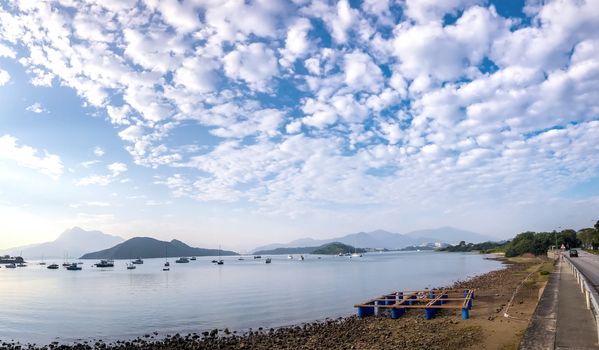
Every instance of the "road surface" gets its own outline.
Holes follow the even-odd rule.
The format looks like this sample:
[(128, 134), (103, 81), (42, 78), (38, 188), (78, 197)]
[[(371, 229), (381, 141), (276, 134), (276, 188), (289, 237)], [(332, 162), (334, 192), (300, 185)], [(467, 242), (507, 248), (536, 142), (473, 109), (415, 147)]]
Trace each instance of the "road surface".
[[(573, 263), (583, 274), (588, 279), (595, 289), (599, 292), (599, 255), (596, 255), (585, 252), (580, 249), (577, 249), (579, 256), (578, 258), (570, 258)], [(567, 250), (564, 254), (568, 254)]]

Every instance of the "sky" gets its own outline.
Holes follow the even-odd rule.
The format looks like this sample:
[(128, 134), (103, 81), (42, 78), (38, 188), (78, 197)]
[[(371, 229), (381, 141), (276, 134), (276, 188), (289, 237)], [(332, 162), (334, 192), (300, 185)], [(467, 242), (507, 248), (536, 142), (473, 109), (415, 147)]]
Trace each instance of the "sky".
[(178, 238), (196, 246), (242, 249), (304, 237), (328, 238), (348, 233), (381, 229), (400, 232), (451, 225), (504, 239), (523, 231), (590, 227), (599, 217), (599, 0), (581, 1), (385, 0), (342, 1), (92, 0), (24, 1), (0, 0), (0, 248), (51, 240), (73, 225), (123, 236), (150, 236), (162, 239)]

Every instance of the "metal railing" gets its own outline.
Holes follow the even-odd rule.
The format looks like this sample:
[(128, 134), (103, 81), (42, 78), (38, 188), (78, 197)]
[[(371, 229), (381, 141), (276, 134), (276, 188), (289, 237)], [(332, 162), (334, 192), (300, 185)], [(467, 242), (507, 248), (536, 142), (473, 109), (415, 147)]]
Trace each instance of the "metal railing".
[(593, 286), (593, 285), (587, 278), (576, 266), (570, 258), (566, 254), (562, 254), (563, 260), (567, 263), (567, 267), (569, 268), (576, 278), (581, 290), (585, 297), (587, 310), (591, 310), (594, 317), (596, 323), (597, 335), (599, 341), (599, 295)]

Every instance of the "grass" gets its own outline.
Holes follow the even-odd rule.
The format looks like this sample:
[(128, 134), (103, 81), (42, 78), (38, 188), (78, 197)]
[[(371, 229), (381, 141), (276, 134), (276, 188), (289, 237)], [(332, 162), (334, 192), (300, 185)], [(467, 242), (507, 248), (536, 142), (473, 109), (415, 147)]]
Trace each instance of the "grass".
[(595, 255), (599, 255), (599, 250), (593, 250), (587, 249), (583, 249), (584, 251)]

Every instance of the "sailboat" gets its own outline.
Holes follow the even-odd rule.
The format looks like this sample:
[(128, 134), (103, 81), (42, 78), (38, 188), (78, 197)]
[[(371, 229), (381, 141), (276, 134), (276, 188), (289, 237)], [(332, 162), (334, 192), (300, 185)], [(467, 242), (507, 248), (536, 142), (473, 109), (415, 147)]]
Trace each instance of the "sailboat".
[(67, 267), (71, 265), (72, 264), (68, 263), (68, 253), (65, 252), (64, 256), (63, 254), (63, 262), (62, 266), (65, 267)]
[(164, 266), (163, 271), (170, 271), (170, 267), (169, 269), (170, 264), (168, 260), (168, 241), (165, 246), (165, 262)]
[(221, 247), (219, 244), (219, 248), (218, 252), (219, 256), (219, 260), (217, 262), (218, 265), (223, 265), (224, 263), (224, 262), (221, 258)]
[(42, 266), (46, 265), (45, 261), (44, 263), (44, 257), (42, 254), (42, 260), (41, 258), (42, 261), (38, 264)]
[(351, 257), (362, 257), (362, 254), (358, 253), (357, 252), (357, 242), (355, 238), (354, 243), (354, 253), (351, 254)]

